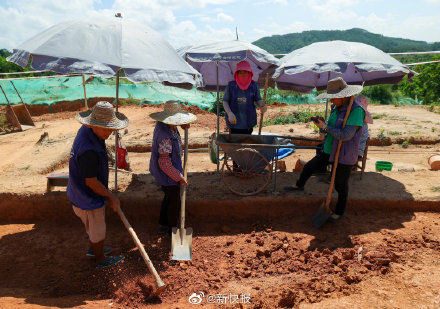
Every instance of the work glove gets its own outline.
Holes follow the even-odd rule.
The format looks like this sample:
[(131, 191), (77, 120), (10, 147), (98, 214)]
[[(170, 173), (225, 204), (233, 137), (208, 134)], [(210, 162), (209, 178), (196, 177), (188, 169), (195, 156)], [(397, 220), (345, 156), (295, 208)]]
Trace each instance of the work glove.
[(234, 125), (235, 124), (237, 123), (237, 120), (235, 115), (231, 112), (229, 113), (228, 114), (228, 118), (230, 123)]
[(268, 106), (264, 105), (260, 107), (260, 109), (262, 113), (266, 113), (267, 109), (267, 107)]

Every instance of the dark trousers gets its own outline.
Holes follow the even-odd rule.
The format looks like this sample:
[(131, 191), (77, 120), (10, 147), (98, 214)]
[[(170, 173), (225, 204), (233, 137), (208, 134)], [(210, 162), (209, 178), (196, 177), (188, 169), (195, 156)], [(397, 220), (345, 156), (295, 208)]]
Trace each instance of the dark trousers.
[(299, 187), (304, 187), (307, 181), (312, 175), (313, 174), (319, 172), (326, 171), (327, 166), (329, 163), (329, 155), (321, 151), (316, 153), (318, 154), (308, 162), (305, 165), (296, 184)]
[[(349, 189), (348, 183), (353, 165), (338, 164), (335, 177), (335, 189), (338, 193), (338, 200), (335, 209), (335, 213), (339, 215), (343, 215), (346, 207)], [(324, 170), (329, 163), (329, 155), (322, 152), (320, 152), (305, 165), (296, 184), (299, 187), (304, 187), (305, 183), (312, 175), (314, 173)]]
[(249, 129), (238, 129), (230, 128), (231, 134), (252, 134), (253, 130), (253, 128)]
[(180, 186), (162, 186), (162, 190), (164, 193), (164, 197), (161, 206), (159, 222), (160, 225), (172, 227), (177, 227), (180, 206), (181, 202), (180, 197)]
[(353, 166), (353, 165), (338, 164), (336, 172), (335, 181), (335, 189), (338, 193), (338, 200), (335, 209), (335, 214), (339, 215), (343, 215), (346, 207), (349, 189), (349, 180)]

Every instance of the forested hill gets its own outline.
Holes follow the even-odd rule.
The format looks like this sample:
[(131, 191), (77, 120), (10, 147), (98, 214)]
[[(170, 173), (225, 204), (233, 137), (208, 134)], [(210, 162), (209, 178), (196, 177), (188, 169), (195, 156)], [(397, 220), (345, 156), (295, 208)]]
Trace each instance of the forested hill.
[(440, 50), (440, 42), (430, 44), (424, 41), (416, 41), (407, 39), (388, 37), (378, 34), (372, 33), (362, 29), (356, 28), (346, 30), (318, 30), (306, 31), (299, 33), (294, 33), (283, 35), (275, 35), (268, 37), (264, 37), (252, 43), (274, 54), (279, 54), (288, 53), (294, 50), (308, 45), (315, 42), (334, 40), (339, 40), (360, 42), (372, 45), (386, 52), (426, 51), (435, 50)]

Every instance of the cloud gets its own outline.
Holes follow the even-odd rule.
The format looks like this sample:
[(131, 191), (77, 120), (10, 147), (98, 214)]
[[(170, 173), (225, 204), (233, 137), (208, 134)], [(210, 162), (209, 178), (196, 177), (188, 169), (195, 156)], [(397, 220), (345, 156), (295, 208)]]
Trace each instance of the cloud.
[(228, 15), (223, 13), (219, 13), (218, 15), (217, 13), (217, 21), (219, 22), (223, 21), (232, 22), (234, 21), (234, 18)]
[(302, 4), (309, 8), (318, 13), (319, 17), (324, 18), (328, 22), (336, 22), (342, 20), (351, 20), (357, 16), (352, 9), (360, 0), (305, 0)]
[(282, 35), (284, 34), (301, 32), (307, 30), (311, 30), (310, 25), (300, 21), (296, 21), (287, 25), (281, 25), (275, 22), (273, 22), (267, 25), (267, 27), (263, 29), (259, 28), (253, 28), (252, 31), (260, 36)]
[(288, 1), (286, 0), (266, 0), (264, 1), (260, 1), (254, 2), (251, 4), (256, 5), (265, 5), (276, 4), (287, 5), (288, 3)]

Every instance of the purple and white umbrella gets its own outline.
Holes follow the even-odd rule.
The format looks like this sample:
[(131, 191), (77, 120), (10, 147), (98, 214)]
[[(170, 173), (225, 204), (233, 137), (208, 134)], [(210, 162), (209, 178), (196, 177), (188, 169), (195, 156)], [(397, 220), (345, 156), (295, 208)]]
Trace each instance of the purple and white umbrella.
[[(179, 54), (194, 68), (202, 74), (204, 87), (198, 87), (204, 90), (217, 90), (217, 136), (219, 132), (219, 91), (224, 91), (229, 81), (233, 80), (235, 68), (237, 63), (244, 60), (248, 61), (253, 71), (253, 80), (258, 82), (261, 73), (268, 69), (278, 66), (279, 60), (266, 51), (250, 43), (238, 40), (223, 41), (182, 48), (179, 50)], [(217, 171), (219, 168), (218, 147), (217, 149)]]
[(149, 27), (129, 19), (103, 17), (99, 18), (78, 19), (59, 23), (29, 39), (13, 50), (13, 54), (6, 59), (23, 67), (27, 66), (30, 56), (32, 56), (32, 67), (38, 70), (48, 70), (63, 73), (87, 73), (104, 77), (112, 77), (122, 68), (125, 72), (127, 79), (133, 82), (165, 82), (177, 85), (188, 84), (201, 86), (201, 75), (184, 61), (180, 57), (172, 46), (158, 33)]
[[(128, 80), (135, 82), (162, 82), (166, 84), (185, 88), (202, 85), (201, 75), (181, 58), (170, 44), (158, 33), (152, 29), (135, 21), (123, 19), (120, 15), (112, 18), (104, 17), (72, 20), (57, 24), (29, 39), (14, 50), (12, 55), (8, 57), (8, 61), (16, 63), (24, 68), (28, 65), (29, 60), (32, 56), (32, 67), (38, 70), (47, 70), (62, 73), (86, 73), (106, 77), (113, 77), (116, 73), (116, 111), (118, 107), (119, 71), (123, 69)], [(117, 189), (117, 164), (115, 162), (115, 189)], [(115, 149), (118, 145), (118, 134), (116, 134)], [(117, 160), (117, 148), (115, 154)]]
[(276, 70), (272, 77), (277, 83), (278, 88), (284, 90), (291, 90), (308, 93), (314, 88), (321, 90), (326, 88), (328, 80), (338, 77), (342, 77), (348, 84), (370, 85), (385, 84), (398, 84), (407, 74), (409, 78), (417, 74), (391, 56), (377, 48), (366, 44), (357, 42), (335, 41), (330, 41), (326, 42), (317, 42), (293, 51), (280, 59), (280, 65)]

